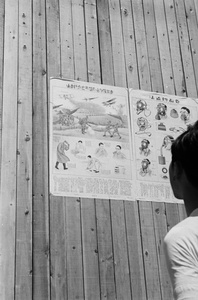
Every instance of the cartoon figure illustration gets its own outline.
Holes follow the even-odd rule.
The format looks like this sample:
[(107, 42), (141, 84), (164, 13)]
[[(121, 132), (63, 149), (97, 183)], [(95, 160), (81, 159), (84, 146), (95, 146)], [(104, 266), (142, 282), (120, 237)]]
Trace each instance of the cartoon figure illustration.
[(91, 156), (92, 155), (88, 155), (87, 158), (88, 158), (87, 169), (88, 170), (91, 172), (94, 171), (95, 173), (99, 173), (100, 169), (102, 165), (100, 161), (96, 158)]
[(143, 112), (145, 113), (143, 114), (147, 117), (150, 116), (151, 112), (147, 107), (147, 105), (146, 101), (140, 99), (140, 100), (137, 101), (136, 106), (136, 111), (137, 115), (138, 115)]
[(113, 138), (114, 134), (116, 134), (120, 137), (118, 138), (121, 139), (121, 136), (118, 130), (119, 126), (119, 124), (117, 123), (113, 126), (113, 130), (111, 138), (112, 136)]
[(180, 113), (180, 117), (183, 122), (184, 120), (184, 123), (187, 123), (189, 121), (190, 117), (190, 110), (186, 107), (182, 107)]
[(81, 125), (81, 133), (84, 134), (86, 133), (88, 118), (88, 116), (86, 116), (86, 117), (79, 120), (79, 124)]
[(140, 154), (143, 154), (144, 156), (148, 156), (150, 153), (151, 152), (149, 148), (150, 141), (146, 139), (143, 139), (141, 142), (141, 146), (139, 147), (140, 151)]
[(82, 140), (78, 140), (78, 141), (75, 146), (75, 148), (71, 150), (71, 153), (75, 155), (75, 156), (79, 154), (84, 154), (86, 150), (85, 146), (83, 144)]
[(105, 127), (103, 136), (106, 136), (106, 133), (109, 133), (111, 138), (112, 136), (111, 131), (112, 125), (110, 119), (107, 123), (106, 127)]
[(151, 136), (151, 132), (147, 132), (146, 130), (151, 127), (151, 126), (146, 118), (140, 117), (137, 120), (137, 124), (139, 128), (139, 131), (135, 133), (139, 135), (142, 134), (148, 134), (146, 135)]
[(174, 139), (171, 135), (168, 135), (164, 137), (161, 148), (160, 149), (160, 156), (158, 156), (158, 158), (159, 164), (164, 165), (166, 164), (166, 159), (164, 155), (163, 154), (163, 149), (168, 150), (170, 151), (172, 143), (173, 143)]
[(97, 148), (95, 153), (97, 157), (107, 157), (108, 155), (108, 154), (105, 148), (104, 149), (104, 145), (101, 141), (98, 145), (100, 147)]
[(159, 120), (167, 118), (167, 106), (163, 103), (159, 103), (157, 106), (157, 113), (155, 117), (156, 120)]
[(121, 151), (121, 146), (120, 145), (116, 145), (115, 150), (113, 153), (113, 158), (121, 160), (124, 159), (126, 159), (126, 157), (124, 153), (122, 152)]
[(70, 146), (68, 142), (65, 139), (65, 141), (58, 144), (57, 149), (57, 159), (55, 167), (56, 169), (60, 169), (58, 167), (59, 163), (62, 163), (63, 165), (64, 170), (68, 169), (67, 166), (67, 162), (71, 160), (69, 159), (67, 155), (66, 157), (65, 151), (68, 151), (69, 150), (69, 146)]
[(144, 176), (149, 175), (151, 175), (151, 171), (149, 167), (150, 163), (151, 164), (150, 160), (146, 159), (142, 160), (141, 164), (140, 175), (144, 177)]

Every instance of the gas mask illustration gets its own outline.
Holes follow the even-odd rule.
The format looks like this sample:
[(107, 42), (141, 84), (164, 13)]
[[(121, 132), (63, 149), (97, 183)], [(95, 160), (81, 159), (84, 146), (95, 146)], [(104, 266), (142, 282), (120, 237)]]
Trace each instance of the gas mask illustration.
[(140, 150), (140, 154), (143, 154), (144, 156), (148, 156), (150, 153), (149, 145), (150, 143), (147, 139), (143, 139), (141, 142), (141, 146), (139, 148)]
[(140, 113), (144, 112), (144, 114), (146, 117), (150, 116), (151, 112), (148, 108), (147, 105), (146, 101), (142, 100), (138, 100), (136, 104), (136, 112), (138, 116)]
[(167, 116), (167, 106), (163, 103), (159, 103), (157, 106), (157, 113), (155, 117), (156, 121), (157, 120), (165, 119)]
[(184, 123), (187, 123), (189, 121), (190, 117), (190, 110), (186, 107), (182, 107), (180, 113), (180, 117), (183, 122), (184, 120)]

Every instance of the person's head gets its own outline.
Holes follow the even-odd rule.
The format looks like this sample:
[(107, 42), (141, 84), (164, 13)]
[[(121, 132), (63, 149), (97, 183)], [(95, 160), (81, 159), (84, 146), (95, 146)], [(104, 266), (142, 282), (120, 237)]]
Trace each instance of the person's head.
[(115, 149), (118, 151), (122, 150), (121, 149), (121, 146), (120, 145), (116, 145)]
[[(193, 125), (189, 125), (186, 131), (179, 135), (172, 144), (171, 148), (172, 158), (171, 164), (169, 169), (170, 179), (171, 184), (174, 194), (177, 198), (182, 199), (182, 191), (185, 187), (186, 182), (190, 188), (191, 187), (198, 192), (198, 120)], [(197, 205), (198, 207), (198, 200)]]
[(147, 149), (150, 143), (150, 141), (146, 139), (143, 139), (141, 142), (141, 148), (143, 149)]

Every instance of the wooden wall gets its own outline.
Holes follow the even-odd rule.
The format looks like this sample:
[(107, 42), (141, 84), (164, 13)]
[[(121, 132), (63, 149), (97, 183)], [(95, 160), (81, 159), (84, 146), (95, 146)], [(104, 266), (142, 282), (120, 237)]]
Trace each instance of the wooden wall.
[(162, 242), (166, 231), (185, 216), (183, 205), (162, 203), (119, 201), (54, 197), (49, 195), (49, 159), (48, 150), (49, 124), (48, 120), (49, 100), (49, 77), (54, 76), (145, 90), (197, 97), (198, 79), (198, 0), (4, 0), (0, 0), (0, 162), (1, 169), (0, 178), (0, 300), (71, 300), (75, 299), (84, 300), (147, 300), (172, 300), (172, 292), (165, 264)]

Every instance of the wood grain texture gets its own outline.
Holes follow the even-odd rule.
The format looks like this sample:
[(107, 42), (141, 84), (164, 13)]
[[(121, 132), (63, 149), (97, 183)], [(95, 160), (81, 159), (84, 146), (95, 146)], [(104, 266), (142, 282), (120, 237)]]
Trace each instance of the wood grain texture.
[(112, 300), (116, 298), (116, 293), (115, 272), (114, 255), (113, 250), (112, 227), (111, 220), (110, 201), (108, 200), (96, 199), (96, 209), (97, 231), (98, 250), (99, 260), (100, 283), (101, 293), (101, 300)]
[(21, 0), (19, 2), (19, 54), (18, 58), (20, 67), (18, 71), (18, 123), (17, 130), (18, 134), (17, 149), (17, 187), (16, 236), (16, 289), (15, 294), (16, 299), (32, 299), (32, 215), (32, 20), (31, 1)]
[(187, 216), (183, 204), (122, 201), (68, 197), (56, 197), (49, 194), (49, 157), (48, 153), (49, 129), (49, 77), (59, 77), (152, 91), (164, 92), (179, 95), (197, 97), (198, 61), (197, 57), (198, 49), (197, 35), (198, 29), (198, 2), (194, 0), (59, 0), (8, 0), (0, 2), (0, 180), (0, 299), (5, 300), (77, 300), (113, 300), (118, 299), (131, 300), (163, 300), (172, 299), (172, 292), (164, 258), (163, 239), (167, 231)]
[(17, 186), (16, 183), (16, 165), (17, 143), (17, 106), (18, 62), (18, 4), (14, 1), (10, 0), (5, 3), (5, 23), (4, 46), (6, 50), (4, 53), (3, 86), (3, 109), (2, 113), (3, 129), (1, 139), (2, 137), (2, 150), (1, 154), (2, 160), (1, 168), (0, 199), (0, 267), (0, 298), (3, 300), (10, 299), (14, 299), (15, 273), (15, 247), (16, 203)]
[(45, 3), (39, 0), (33, 2), (33, 146), (32, 150), (33, 156), (33, 186), (32, 190), (33, 196), (33, 299), (49, 299), (50, 295), (50, 278), (49, 245), (49, 205), (48, 182), (48, 121), (47, 98), (47, 78), (46, 74), (47, 70), (46, 61), (47, 54), (46, 35), (46, 24)]
[(147, 299), (146, 294), (146, 287), (144, 267), (142, 248), (142, 243), (140, 231), (140, 222), (137, 201), (133, 202), (127, 201), (126, 200), (124, 204), (125, 208), (126, 226), (127, 242), (129, 261), (130, 276), (132, 293), (132, 299), (140, 299), (144, 300)]
[(144, 268), (146, 281), (147, 295), (148, 299), (155, 299), (157, 300), (162, 299), (162, 293), (160, 285), (159, 268), (159, 261), (157, 255), (157, 246), (155, 234), (154, 220), (153, 219), (152, 204), (148, 202), (141, 202), (140, 200), (139, 204), (140, 222), (141, 230), (143, 255), (144, 263)]
[(187, 25), (186, 14), (183, 0), (181, 1), (175, 0), (176, 17), (179, 36), (180, 45), (180, 49), (182, 57), (182, 60), (184, 72), (184, 80), (185, 80), (187, 96), (192, 97), (196, 97), (197, 93), (195, 78), (195, 76), (193, 66), (192, 55), (190, 46), (190, 42), (189, 38)]
[[(2, 144), (2, 117), (3, 99), (3, 68), (4, 52), (4, 48), (2, 47), (0, 47), (0, 169), (1, 167), (1, 162)], [(4, 12), (5, 8), (5, 3), (4, 1), (0, 3), (0, 44), (3, 45), (4, 38), (4, 34), (5, 16)], [(1, 181), (1, 171), (0, 173), (0, 183)]]

